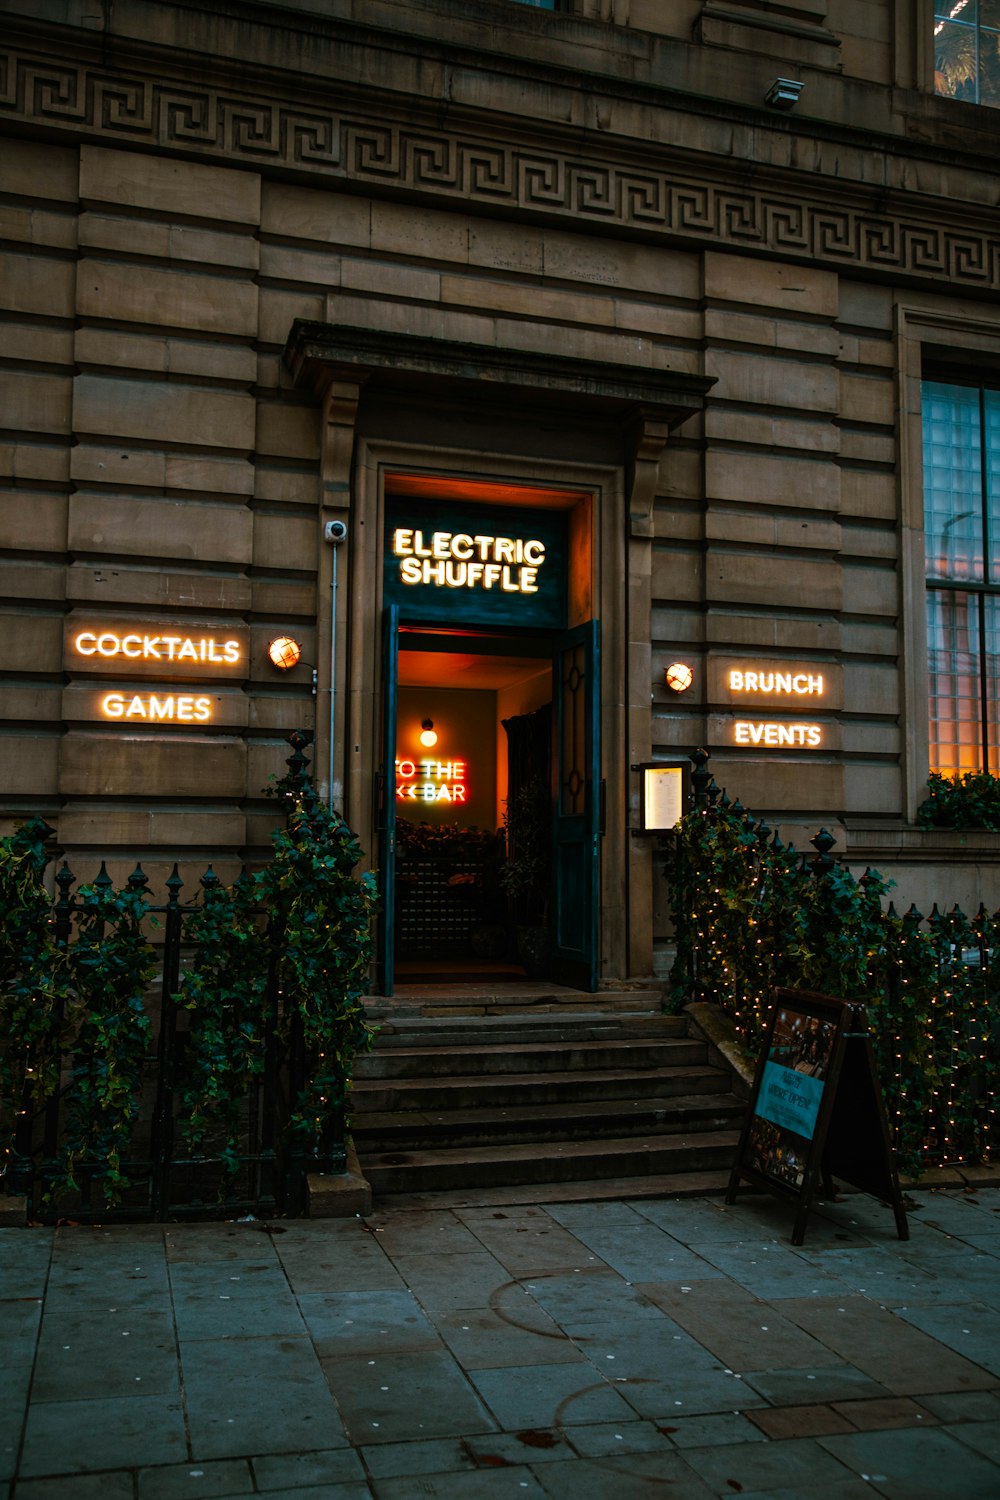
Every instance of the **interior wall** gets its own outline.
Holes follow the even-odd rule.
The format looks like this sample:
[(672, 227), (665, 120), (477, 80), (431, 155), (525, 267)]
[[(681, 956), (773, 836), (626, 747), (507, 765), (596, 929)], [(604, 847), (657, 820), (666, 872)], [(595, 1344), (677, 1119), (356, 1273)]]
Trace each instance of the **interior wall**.
[(498, 826), (502, 825), (508, 787), (507, 772), (507, 737), (502, 720), (533, 712), (552, 700), (552, 677), (550, 664), (541, 665), (538, 672), (496, 692), (496, 790)]
[[(439, 777), (434, 771), (428, 784), (418, 776), (418, 785), (453, 786), (460, 780), (465, 789), (465, 801), (427, 801), (422, 797), (412, 802), (396, 801), (397, 816), (416, 823), (495, 829), (497, 825), (495, 794), (497, 694), (491, 690), (400, 687), (398, 691), (397, 760), (411, 759), (417, 764), (428, 759), (443, 766), (460, 760), (464, 765), (464, 777)], [(432, 718), (439, 739), (433, 748), (424, 748), (419, 742), (422, 720)], [(442, 675), (447, 675), (447, 655), (441, 655)]]

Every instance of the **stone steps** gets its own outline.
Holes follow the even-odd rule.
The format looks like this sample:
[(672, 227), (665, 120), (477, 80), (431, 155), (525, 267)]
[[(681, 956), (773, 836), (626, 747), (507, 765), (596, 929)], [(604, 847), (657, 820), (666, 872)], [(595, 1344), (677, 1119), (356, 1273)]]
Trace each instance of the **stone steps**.
[(419, 1014), (410, 1001), (382, 1003), (374, 1052), (357, 1062), (352, 1100), (352, 1129), (361, 1167), (377, 1198), (411, 1202), (455, 1194), (462, 1201), (518, 1201), (517, 1194), (541, 1193), (558, 1199), (644, 1195), (652, 1182), (711, 1180), (714, 1191), (732, 1161), (744, 1104), (732, 1094), (728, 1073), (708, 1062), (706, 1044), (687, 1035), (687, 1020), (649, 1008), (647, 996), (631, 994), (632, 1008), (603, 1009), (603, 996), (579, 996), (579, 1007), (544, 1013), (525, 1006), (515, 1014), (483, 1012), (441, 1014), (436, 995), (428, 994)]

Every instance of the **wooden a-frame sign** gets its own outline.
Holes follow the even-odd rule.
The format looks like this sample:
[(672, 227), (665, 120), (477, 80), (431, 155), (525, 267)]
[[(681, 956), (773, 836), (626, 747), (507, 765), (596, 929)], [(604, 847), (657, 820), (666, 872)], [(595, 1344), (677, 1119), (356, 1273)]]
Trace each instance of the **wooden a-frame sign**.
[(910, 1238), (864, 1006), (808, 991), (778, 989), (768, 1018), (746, 1117), (725, 1200), (734, 1203), (740, 1179), (768, 1189), (798, 1204), (792, 1237), (795, 1246), (803, 1242), (807, 1217), (819, 1181), (829, 1197), (833, 1197), (833, 1176), (892, 1205), (899, 1239)]

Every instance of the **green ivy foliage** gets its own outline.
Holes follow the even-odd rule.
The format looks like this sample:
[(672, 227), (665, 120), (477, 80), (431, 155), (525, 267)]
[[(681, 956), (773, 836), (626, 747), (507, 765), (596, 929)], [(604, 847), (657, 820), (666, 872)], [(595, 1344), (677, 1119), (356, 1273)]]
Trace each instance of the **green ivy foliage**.
[(60, 1045), (64, 1029), (67, 980), (61, 952), (55, 942), (50, 898), (42, 880), (49, 858), (45, 843), (51, 831), (41, 817), (28, 820), (10, 836), (0, 840), (0, 1151), (6, 1163), (14, 1150), (20, 1109), (43, 1103), (58, 1087)]
[(803, 862), (737, 805), (721, 803), (691, 810), (678, 824), (667, 866), (676, 945), (669, 1003), (677, 1010), (693, 998), (714, 1001), (731, 1017), (748, 1057), (758, 1053), (765, 1020), (775, 987), (803, 988), (862, 1003), (867, 1007), (880, 1079), (901, 1167), (914, 1174), (929, 1164), (987, 1159), (994, 1146), (990, 1131), (1000, 1103), (1000, 916), (931, 913), (927, 923), (915, 909), (902, 916), (883, 905), (890, 884), (872, 870), (859, 880), (823, 851)]
[(144, 1065), (151, 1046), (152, 1029), (143, 998), (157, 968), (154, 951), (142, 928), (148, 914), (148, 902), (141, 889), (114, 890), (109, 882), (80, 887), (76, 939), (68, 951), (69, 974), (73, 993), (72, 1065), (61, 1175), (54, 1186), (75, 1189), (78, 1164), (93, 1166), (93, 1180), (102, 1188), (109, 1203), (116, 1203), (130, 1182), (123, 1168), (139, 1107)]
[(183, 975), (176, 1001), (189, 1012), (185, 1075), (181, 1090), (182, 1131), (191, 1152), (218, 1157), (223, 1167), (220, 1196), (240, 1169), (241, 1108), (252, 1081), (263, 1073), (268, 1023), (268, 944), (258, 908), (256, 882), (243, 875), (230, 890), (210, 874), (203, 878), (201, 904), (187, 920), (186, 937), (193, 946), (193, 960)]
[(307, 1059), (306, 1079), (300, 1095), (293, 1103), (288, 1132), (305, 1154), (321, 1154), (325, 1142), (342, 1129), (355, 1056), (371, 1047), (372, 1034), (365, 1020), (363, 1005), (372, 954), (371, 921), (378, 900), (375, 873), (353, 874), (362, 854), (360, 844), (344, 820), (320, 801), (311, 782), (290, 774), (277, 787), (291, 805), (285, 828), (273, 833), (274, 854), (271, 863), (256, 876), (257, 899), (271, 911), (274, 929), (282, 935), (277, 954), (277, 975), (281, 998), (283, 1032), (287, 1038), (298, 1025)]
[(928, 797), (917, 810), (917, 822), (923, 828), (980, 829), (990, 831), (1000, 831), (1000, 778), (984, 771), (967, 773), (950, 778), (934, 772), (928, 777)]

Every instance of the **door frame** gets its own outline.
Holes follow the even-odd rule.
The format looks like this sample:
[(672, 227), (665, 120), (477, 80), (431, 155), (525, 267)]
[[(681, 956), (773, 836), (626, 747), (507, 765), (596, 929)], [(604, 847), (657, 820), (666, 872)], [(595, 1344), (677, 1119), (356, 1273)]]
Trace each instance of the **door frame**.
[(487, 482), (587, 497), (589, 512), (585, 542), (590, 552), (589, 603), (571, 600), (571, 624), (593, 617), (601, 620), (601, 663), (599, 709), (602, 773), (608, 788), (600, 850), (600, 981), (612, 982), (634, 974), (649, 975), (652, 967), (652, 866), (648, 849), (628, 835), (630, 824), (638, 815), (638, 788), (629, 766), (650, 757), (651, 731), (649, 617), (650, 544), (640, 539), (637, 557), (626, 517), (626, 477), (622, 463), (583, 463), (570, 456), (553, 459), (359, 436), (356, 447), (351, 496), (351, 546), (349, 579), (348, 702), (344, 748), (345, 816), (360, 838), (369, 868), (378, 864), (374, 815), (376, 778), (381, 760), (384, 681), (381, 638), (383, 538), (386, 487), (394, 474), (419, 474), (447, 484)]

